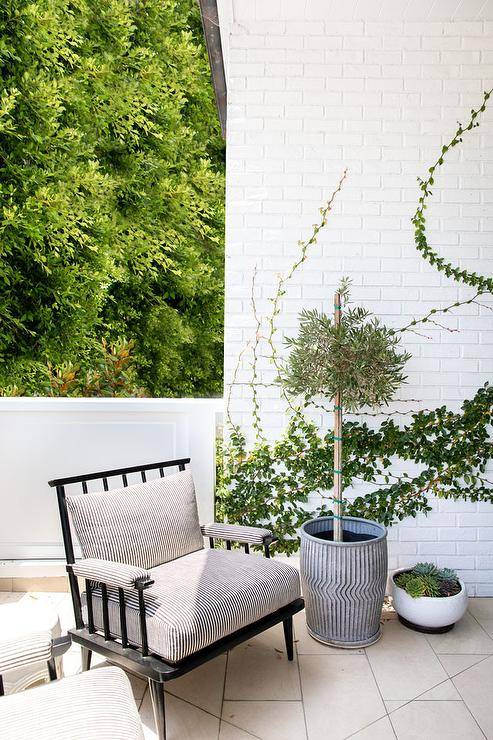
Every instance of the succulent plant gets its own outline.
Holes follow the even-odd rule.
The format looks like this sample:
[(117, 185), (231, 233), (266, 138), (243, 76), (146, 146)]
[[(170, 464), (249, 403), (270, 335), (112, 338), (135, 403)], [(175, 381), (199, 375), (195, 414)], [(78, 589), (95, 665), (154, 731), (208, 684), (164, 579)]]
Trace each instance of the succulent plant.
[(418, 576), (411, 576), (411, 578), (407, 580), (405, 587), (404, 587), (398, 579), (396, 581), (398, 585), (405, 588), (406, 591), (412, 598), (417, 598), (425, 596), (425, 589), (422, 577)]
[(424, 596), (432, 597), (436, 597), (440, 596), (440, 583), (436, 575), (423, 575), (420, 577), (423, 585), (424, 592)]
[(457, 580), (457, 573), (453, 570), (449, 568), (444, 568), (437, 571), (437, 576), (440, 580), (444, 581), (453, 580)]
[(431, 563), (425, 562), (427, 563), (419, 563), (415, 565), (413, 569), (413, 573), (417, 575), (428, 576), (426, 575), (433, 576), (437, 575), (438, 571), (435, 565)]
[(394, 579), (396, 584), (403, 589), (407, 590), (407, 584), (410, 580), (414, 578), (412, 571), (408, 571), (398, 574)]
[(438, 570), (436, 566), (430, 563), (418, 563), (411, 570), (400, 573), (394, 579), (397, 586), (405, 590), (412, 598), (429, 597), (443, 597), (452, 596), (460, 592), (460, 584), (456, 572), (451, 569), (446, 568)]

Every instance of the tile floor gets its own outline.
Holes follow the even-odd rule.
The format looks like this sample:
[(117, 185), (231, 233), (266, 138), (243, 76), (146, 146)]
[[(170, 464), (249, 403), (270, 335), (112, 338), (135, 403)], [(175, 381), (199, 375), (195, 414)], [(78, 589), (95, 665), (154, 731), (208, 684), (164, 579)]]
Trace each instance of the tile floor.
[[(427, 636), (406, 630), (391, 614), (384, 620), (382, 640), (365, 650), (345, 651), (322, 646), (307, 635), (303, 614), (297, 615), (295, 624), (297, 656), (293, 664), (286, 661), (281, 627), (273, 629), (170, 684), (167, 698), (168, 740), (304, 740), (316, 740), (352, 738), (359, 740), (462, 739), (493, 738), (493, 598), (470, 599), (469, 613), (453, 631), (444, 635)], [(50, 601), (59, 611), (63, 630), (73, 624), (69, 594), (40, 594), (2, 593), (0, 601), (39, 599)], [(145, 682), (132, 676), (131, 680), (147, 738), (154, 738), (151, 703)], [(79, 649), (74, 645), (64, 658), (65, 674), (80, 671)]]

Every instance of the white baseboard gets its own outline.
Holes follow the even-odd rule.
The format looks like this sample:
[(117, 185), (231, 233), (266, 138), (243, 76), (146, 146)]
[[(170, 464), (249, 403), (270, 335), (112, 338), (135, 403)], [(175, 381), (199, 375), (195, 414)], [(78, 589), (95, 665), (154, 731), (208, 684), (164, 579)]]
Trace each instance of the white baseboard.
[(0, 579), (19, 578), (48, 578), (66, 576), (66, 564), (64, 560), (60, 559), (52, 559), (48, 560), (0, 560)]

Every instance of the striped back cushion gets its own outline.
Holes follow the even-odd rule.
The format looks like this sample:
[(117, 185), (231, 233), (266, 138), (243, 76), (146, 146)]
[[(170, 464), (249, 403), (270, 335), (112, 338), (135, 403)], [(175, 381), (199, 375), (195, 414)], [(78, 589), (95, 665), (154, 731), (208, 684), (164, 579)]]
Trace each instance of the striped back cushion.
[(67, 496), (67, 503), (84, 558), (97, 558), (120, 562), (148, 569), (175, 559), (203, 548), (203, 542), (198, 517), (193, 479), (190, 471), (186, 470), (173, 475), (112, 491), (71, 496)]

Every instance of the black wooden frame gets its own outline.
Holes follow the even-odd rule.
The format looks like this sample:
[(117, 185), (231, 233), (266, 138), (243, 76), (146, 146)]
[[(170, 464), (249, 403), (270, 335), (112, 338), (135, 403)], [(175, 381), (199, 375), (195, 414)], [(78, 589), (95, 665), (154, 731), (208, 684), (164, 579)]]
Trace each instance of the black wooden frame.
[[(104, 491), (109, 491), (108, 478), (121, 477), (124, 488), (128, 485), (128, 476), (138, 472), (143, 482), (147, 481), (146, 471), (159, 471), (160, 477), (164, 477), (166, 468), (177, 467), (182, 472), (191, 458), (182, 458), (177, 460), (165, 461), (57, 479), (48, 482), (50, 486), (56, 488), (68, 574), (76, 625), (69, 633), (73, 641), (82, 647), (82, 670), (90, 669), (92, 651), (97, 652), (110, 661), (148, 680), (159, 740), (165, 740), (166, 734), (163, 684), (182, 675), (273, 626), (283, 621), (288, 660), (293, 660), (293, 633), (292, 616), (304, 608), (303, 598), (297, 599), (281, 609), (241, 629), (176, 663), (168, 662), (158, 655), (148, 651), (145, 604), (145, 590), (154, 583), (149, 579), (142, 579), (134, 585), (138, 593), (141, 640), (140, 645), (130, 643), (127, 636), (126, 622), (125, 591), (118, 588), (121, 637), (111, 633), (108, 615), (108, 600), (107, 585), (100, 582), (103, 616), (103, 629), (96, 628), (93, 621), (92, 593), (94, 584), (86, 579), (87, 624), (84, 620), (78, 580), (72, 569), (75, 559), (71, 529), (66, 500), (66, 485), (81, 484), (83, 494), (88, 492), (87, 481), (102, 481)], [(264, 553), (269, 558), (269, 547), (275, 540), (270, 536), (263, 541)], [(226, 548), (231, 550), (231, 540), (226, 540)], [(210, 546), (214, 548), (214, 537), (209, 537)], [(244, 544), (245, 553), (249, 553), (249, 546)]]

